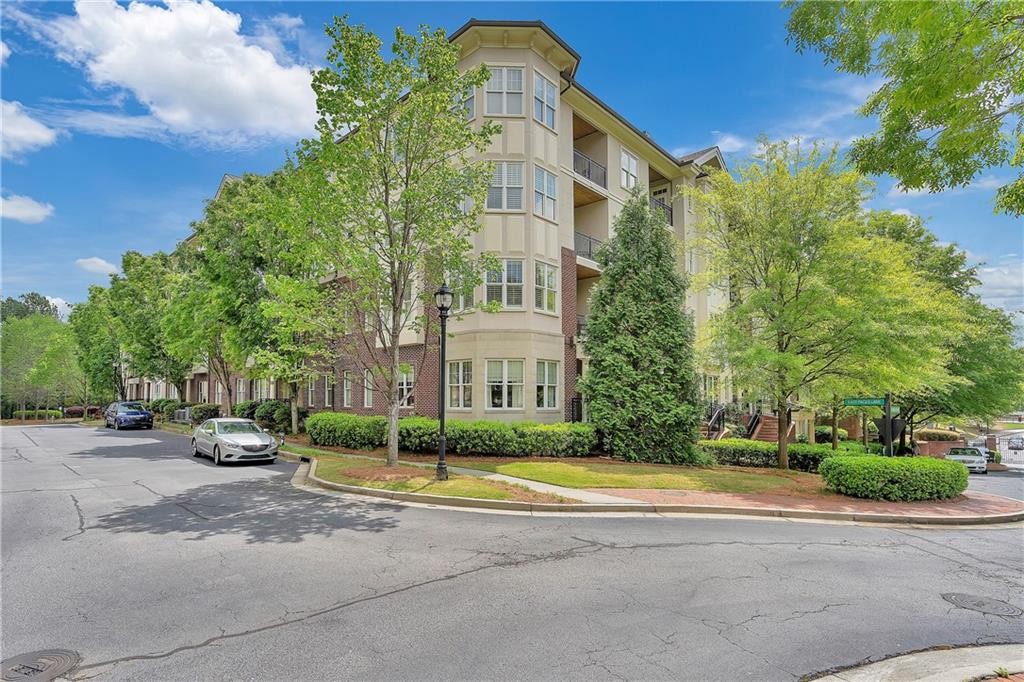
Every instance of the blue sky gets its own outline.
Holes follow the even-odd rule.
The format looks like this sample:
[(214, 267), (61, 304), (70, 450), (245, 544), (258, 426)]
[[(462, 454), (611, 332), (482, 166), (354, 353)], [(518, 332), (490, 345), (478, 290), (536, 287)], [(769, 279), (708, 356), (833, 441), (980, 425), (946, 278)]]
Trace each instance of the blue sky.
[[(3, 27), (2, 296), (34, 290), (69, 303), (84, 299), (89, 284), (106, 283), (125, 250), (170, 250), (189, 230), (224, 173), (265, 172), (274, 169), (315, 120), (308, 71), (320, 63), (327, 44), (321, 28), (335, 14), (347, 13), (387, 39), (398, 21), (409, 30), (422, 23), (454, 30), (469, 18), (542, 19), (582, 55), (578, 80), (663, 145), (681, 153), (717, 143), (734, 163), (750, 152), (756, 136), (818, 138), (843, 144), (873, 127), (854, 112), (873, 83), (835, 73), (815, 54), (798, 55), (785, 41), (785, 12), (774, 3), (542, 4), (516, 3), (196, 3), (135, 5), (95, 2), (87, 4), (3, 3)], [(941, 240), (959, 243), (982, 268), (984, 300), (1008, 309), (1024, 308), (1022, 221), (992, 214), (994, 191), (1012, 173), (1006, 168), (987, 171), (972, 186), (935, 195), (902, 195), (889, 178), (880, 178), (872, 207), (922, 214)]]

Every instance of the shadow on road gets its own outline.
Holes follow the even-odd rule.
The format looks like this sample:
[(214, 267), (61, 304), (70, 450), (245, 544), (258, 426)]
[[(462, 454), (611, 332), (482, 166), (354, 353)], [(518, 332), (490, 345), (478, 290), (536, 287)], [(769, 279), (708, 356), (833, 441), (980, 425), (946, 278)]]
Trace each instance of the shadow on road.
[(130, 506), (100, 517), (91, 527), (118, 533), (185, 534), (195, 541), (218, 535), (245, 535), (247, 543), (298, 543), (308, 535), (328, 537), (339, 531), (380, 532), (396, 527), (399, 521), (393, 516), (403, 508), (396, 505), (370, 505), (322, 496), (296, 489), (290, 486), (290, 473), (263, 478), (203, 485), (175, 495), (162, 495), (154, 490), (149, 490), (158, 498), (151, 504)]

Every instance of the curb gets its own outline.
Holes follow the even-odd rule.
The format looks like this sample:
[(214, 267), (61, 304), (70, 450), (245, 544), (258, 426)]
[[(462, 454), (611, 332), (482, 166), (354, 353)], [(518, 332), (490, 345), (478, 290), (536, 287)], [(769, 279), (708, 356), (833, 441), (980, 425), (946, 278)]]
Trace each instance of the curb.
[(334, 491), (382, 499), (443, 506), (519, 512), (563, 512), (586, 513), (627, 512), (665, 514), (710, 514), (759, 517), (856, 522), (864, 523), (951, 526), (1002, 524), (1024, 520), (1024, 510), (1007, 514), (983, 516), (914, 516), (853, 512), (842, 512), (704, 505), (632, 503), (539, 503), (458, 497), (394, 491), (331, 482), (316, 477), (316, 457), (279, 451), (279, 457), (289, 456), (288, 461), (310, 461), (310, 466), (305, 478), (306, 484)]
[(872, 663), (836, 669), (801, 679), (819, 682), (910, 682), (945, 682), (951, 680), (973, 680), (994, 675), (996, 668), (1002, 667), (1014, 672), (1024, 669), (1024, 644), (1012, 643), (994, 645), (942, 646), (889, 657)]

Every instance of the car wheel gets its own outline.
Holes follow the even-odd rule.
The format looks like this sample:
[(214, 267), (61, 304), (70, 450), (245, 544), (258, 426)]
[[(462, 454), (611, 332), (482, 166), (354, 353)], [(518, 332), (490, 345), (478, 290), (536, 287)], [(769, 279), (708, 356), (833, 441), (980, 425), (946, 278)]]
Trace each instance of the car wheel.
[(214, 464), (218, 466), (222, 465), (221, 456), (219, 446), (215, 446), (214, 451)]
[(202, 454), (198, 449), (196, 440), (193, 438), (191, 442), (192, 457), (198, 457)]
[(116, 430), (120, 430), (120, 428), (116, 420), (113, 423), (113, 429)]

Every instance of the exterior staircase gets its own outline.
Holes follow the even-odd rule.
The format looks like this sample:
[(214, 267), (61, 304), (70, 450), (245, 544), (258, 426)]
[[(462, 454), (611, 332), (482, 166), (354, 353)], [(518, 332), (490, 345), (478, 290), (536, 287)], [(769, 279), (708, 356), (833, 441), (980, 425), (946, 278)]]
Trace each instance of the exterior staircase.
[[(778, 442), (779, 422), (778, 417), (773, 415), (761, 415), (753, 435), (751, 439), (769, 442)], [(788, 442), (794, 442), (795, 424), (790, 422), (788, 432)]]

